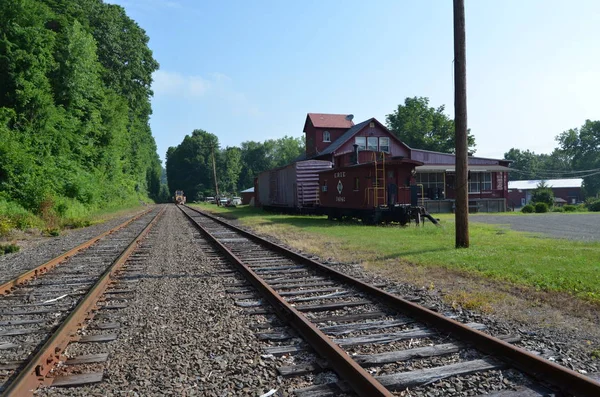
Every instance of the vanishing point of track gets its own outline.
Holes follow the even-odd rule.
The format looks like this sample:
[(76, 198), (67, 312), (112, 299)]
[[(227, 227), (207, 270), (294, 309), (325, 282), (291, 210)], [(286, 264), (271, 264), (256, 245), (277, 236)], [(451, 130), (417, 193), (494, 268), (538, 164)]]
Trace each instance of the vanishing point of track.
[[(0, 335), (9, 338), (27, 338), (0, 344), (1, 351), (9, 351), (11, 359), (3, 369), (10, 371), (0, 379), (0, 393), (4, 396), (20, 396), (31, 395), (41, 385), (58, 385), (57, 379), (51, 375), (56, 365), (67, 360), (63, 355), (68, 344), (82, 339), (77, 333), (94, 314), (106, 304), (98, 303), (116, 275), (136, 249), (141, 239), (145, 237), (164, 211), (164, 207), (154, 207), (118, 226), (11, 280), (0, 286), (0, 323), (3, 327)], [(66, 380), (64, 385), (71, 385), (72, 381)]]
[[(323, 366), (336, 372), (344, 380), (340, 384), (363, 396), (391, 396), (393, 391), (421, 385), (440, 379), (494, 369), (514, 368), (528, 375), (540, 383), (539, 388), (549, 385), (556, 390), (579, 396), (600, 396), (600, 383), (511, 344), (515, 340), (509, 336), (502, 338), (493, 337), (477, 329), (481, 324), (464, 324), (340, 272), (234, 226), (215, 217), (187, 206), (179, 207), (196, 227), (235, 265), (237, 269), (269, 304), (281, 320), (294, 329), (326, 362)], [(468, 345), (481, 352), (481, 358), (439, 368), (432, 368), (373, 377), (364, 366), (393, 362), (401, 357), (406, 359), (455, 351)], [(388, 343), (410, 335), (417, 338), (432, 332), (440, 332), (453, 338), (456, 343), (417, 349), (353, 358), (342, 348), (347, 345), (366, 343)], [(325, 327), (317, 325), (302, 313), (381, 304), (397, 313), (391, 320), (383, 312), (371, 311), (332, 320), (337, 324), (346, 322), (353, 323)], [(335, 338), (327, 335), (345, 335), (353, 330), (384, 329), (410, 323), (420, 323), (431, 329), (361, 336), (353, 338)], [(327, 396), (328, 386), (320, 385), (295, 392), (300, 396)], [(315, 305), (302, 305), (297, 303), (310, 300), (320, 302)], [(251, 299), (252, 294), (238, 295), (238, 299)], [(382, 321), (356, 322), (368, 319), (386, 318)], [(292, 368), (289, 373), (301, 373), (303, 368)], [(271, 338), (286, 338), (283, 334), (272, 334)], [(296, 297), (309, 294), (309, 298), (300, 300)], [(243, 288), (237, 294), (251, 291)], [(313, 295), (324, 292), (334, 292), (324, 295)], [(318, 366), (308, 366), (310, 370), (314, 369)], [(435, 353), (436, 347), (443, 352)], [(511, 395), (522, 395), (518, 391)], [(270, 335), (262, 336), (268, 340)]]

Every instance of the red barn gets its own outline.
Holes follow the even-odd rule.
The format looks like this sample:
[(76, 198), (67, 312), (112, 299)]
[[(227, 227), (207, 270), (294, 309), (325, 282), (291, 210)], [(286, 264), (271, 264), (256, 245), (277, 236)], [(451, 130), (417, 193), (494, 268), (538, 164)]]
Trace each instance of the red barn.
[[(579, 178), (570, 178), (568, 179), (552, 179), (543, 181), (554, 193), (556, 203), (559, 205), (564, 204), (576, 204), (583, 201), (583, 194), (582, 189), (583, 179)], [(522, 207), (531, 202), (531, 198), (534, 190), (538, 188), (543, 180), (519, 180), (517, 181), (511, 181), (508, 186), (509, 201), (509, 205), (514, 208)]]

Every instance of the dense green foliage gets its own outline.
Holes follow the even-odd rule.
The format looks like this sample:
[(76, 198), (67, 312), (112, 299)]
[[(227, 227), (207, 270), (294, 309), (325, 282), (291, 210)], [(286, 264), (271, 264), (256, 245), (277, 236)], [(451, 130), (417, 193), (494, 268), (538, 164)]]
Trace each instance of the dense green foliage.
[(61, 218), (75, 217), (96, 209), (117, 206), (159, 195), (161, 167), (149, 126), (152, 73), (159, 67), (147, 45), (148, 38), (143, 30), (126, 15), (122, 7), (104, 3), (100, 0), (11, 0), (0, 2), (0, 132), (0, 202), (35, 213), (50, 212)]
[[(204, 197), (215, 195), (217, 187), (221, 195), (228, 195), (238, 193), (247, 188), (254, 186), (254, 179), (260, 172), (288, 164), (300, 156), (304, 149), (303, 140), (286, 136), (276, 140), (267, 140), (263, 142), (248, 141), (242, 143), (240, 148), (236, 147), (219, 148), (219, 142), (216, 136), (203, 130), (194, 130), (191, 135), (185, 137), (181, 144), (176, 147), (170, 147), (167, 152), (166, 171), (170, 193), (180, 189), (185, 191), (188, 200), (200, 200)], [(213, 169), (213, 154), (216, 173), (216, 187)]]
[(548, 212), (549, 206), (544, 202), (539, 202), (535, 203), (535, 212), (538, 213), (544, 213)]
[(551, 154), (537, 154), (528, 150), (523, 151), (512, 147), (503, 157), (514, 162), (510, 166), (516, 170), (509, 173), (510, 180), (539, 179), (584, 178), (583, 187), (587, 196), (594, 196), (600, 193), (600, 121), (593, 121), (587, 120), (582, 127), (571, 129), (562, 133), (555, 138), (559, 145)]
[(560, 149), (569, 160), (573, 170), (577, 171), (590, 170), (594, 171), (584, 173), (584, 188), (589, 196), (594, 196), (600, 193), (600, 121), (593, 121), (587, 120), (581, 128), (571, 129), (562, 133), (556, 138), (560, 146)]
[(555, 149), (550, 155), (546, 154), (537, 154), (531, 151), (512, 148), (504, 154), (504, 158), (513, 161), (510, 166), (514, 171), (509, 172), (509, 180), (516, 180), (554, 179), (563, 178), (565, 174), (572, 170), (570, 163), (564, 154), (559, 149)]
[[(455, 153), (455, 131), (454, 121), (447, 116), (444, 112), (445, 108), (443, 105), (437, 108), (429, 107), (429, 99), (425, 97), (415, 97), (411, 98), (406, 98), (404, 104), (400, 104), (394, 112), (386, 116), (386, 123), (388, 128), (403, 142), (412, 148), (449, 153)], [(469, 151), (474, 153), (475, 140), (469, 131), (468, 138)]]
[(589, 211), (598, 212), (600, 212), (600, 199), (596, 199), (598, 200), (592, 200), (587, 203), (587, 207)]

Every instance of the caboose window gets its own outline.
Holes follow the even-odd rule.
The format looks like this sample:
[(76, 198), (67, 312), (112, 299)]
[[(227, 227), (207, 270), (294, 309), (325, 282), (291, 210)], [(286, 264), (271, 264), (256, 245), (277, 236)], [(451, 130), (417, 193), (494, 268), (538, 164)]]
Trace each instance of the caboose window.
[(378, 149), (378, 137), (368, 137), (367, 146), (367, 150), (372, 151), (377, 151)]
[(324, 131), (323, 134), (323, 142), (331, 142), (330, 137), (330, 132), (328, 131)]
[(366, 150), (366, 137), (356, 137), (355, 140), (355, 144), (358, 145), (358, 149), (359, 151)]
[(354, 191), (358, 191), (359, 189), (359, 177), (355, 177), (354, 180)]
[(386, 137), (383, 137), (379, 138), (379, 147), (380, 151), (387, 153), (390, 153), (390, 138)]

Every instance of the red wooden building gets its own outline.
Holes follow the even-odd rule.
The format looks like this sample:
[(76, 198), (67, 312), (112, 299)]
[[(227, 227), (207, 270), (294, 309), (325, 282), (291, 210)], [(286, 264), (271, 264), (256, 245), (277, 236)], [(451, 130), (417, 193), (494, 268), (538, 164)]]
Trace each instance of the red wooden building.
[[(304, 159), (311, 158), (332, 161), (334, 169), (353, 164), (354, 158), (353, 145), (358, 145), (358, 164), (373, 162), (374, 153), (384, 154), (387, 162), (403, 158), (423, 163), (416, 167), (416, 183), (419, 187), (420, 204), (424, 205), (429, 212), (453, 212), (455, 196), (455, 158), (453, 154), (435, 152), (408, 147), (374, 117), (347, 128), (345, 132), (339, 134), (340, 126), (352, 121), (351, 116), (339, 115), (327, 115), (308, 113), (304, 128), (307, 145)], [(469, 206), (472, 211), (496, 212), (505, 211), (508, 194), (508, 166), (510, 161), (499, 159), (493, 159), (469, 156)], [(328, 143), (327, 138), (333, 138), (333, 134), (326, 135), (326, 131), (334, 131), (338, 138)], [(404, 184), (396, 180), (396, 185), (400, 187)]]
[[(308, 113), (304, 125), (306, 152), (293, 164), (314, 161), (328, 162), (333, 169), (324, 166), (314, 172), (321, 186), (320, 190), (315, 190), (313, 178), (308, 178), (297, 170), (305, 168), (299, 165), (289, 166), (261, 173), (258, 178), (256, 198), (260, 205), (302, 209), (303, 202), (315, 207), (336, 202), (339, 207), (344, 207), (341, 195), (334, 195), (340, 180), (344, 190), (350, 185), (353, 205), (376, 205), (393, 202), (400, 204), (411, 203), (406, 194), (410, 185), (417, 185), (418, 204), (423, 206), (430, 212), (449, 212), (454, 210), (455, 188), (455, 155), (429, 151), (408, 147), (374, 117), (354, 125), (353, 115)], [(472, 211), (497, 212), (506, 210), (506, 201), (508, 197), (508, 161), (469, 156), (469, 206)], [(336, 175), (336, 170), (352, 166), (343, 178)], [(379, 168), (387, 165), (385, 176), (377, 175)], [(358, 177), (358, 190), (355, 186)], [(328, 182), (323, 186), (324, 178)], [(379, 165), (375, 164), (376, 157)]]
[[(555, 205), (572, 204), (576, 204), (582, 202), (584, 198), (582, 189), (583, 179), (579, 178), (570, 178), (568, 179), (552, 179), (543, 181), (545, 185), (549, 187), (553, 191), (555, 198)], [(511, 181), (508, 186), (508, 205), (513, 208), (519, 208), (531, 202), (533, 191), (539, 187), (543, 180), (518, 180), (516, 181)]]

